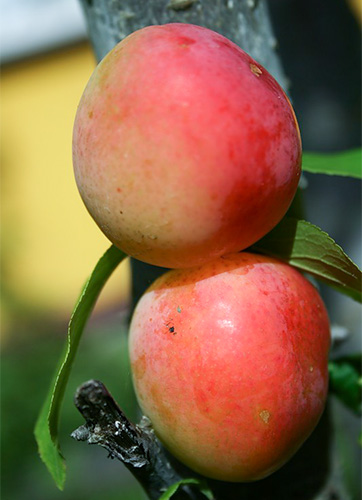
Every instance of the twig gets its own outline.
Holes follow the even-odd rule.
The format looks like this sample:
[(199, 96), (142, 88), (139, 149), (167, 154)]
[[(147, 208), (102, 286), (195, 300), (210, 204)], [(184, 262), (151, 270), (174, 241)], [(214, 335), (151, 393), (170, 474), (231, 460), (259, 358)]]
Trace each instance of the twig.
[[(90, 380), (78, 388), (74, 398), (76, 407), (86, 420), (86, 424), (81, 426), (72, 433), (71, 437), (79, 441), (86, 441), (90, 444), (97, 444), (103, 447), (109, 452), (110, 456), (123, 462), (143, 487), (151, 500), (157, 500), (168, 487), (184, 478), (177, 469), (150, 426), (149, 420), (144, 417), (138, 426), (129, 421), (106, 388), (100, 381)], [(205, 500), (205, 496), (198, 490), (188, 485), (183, 485), (172, 498), (176, 500)]]

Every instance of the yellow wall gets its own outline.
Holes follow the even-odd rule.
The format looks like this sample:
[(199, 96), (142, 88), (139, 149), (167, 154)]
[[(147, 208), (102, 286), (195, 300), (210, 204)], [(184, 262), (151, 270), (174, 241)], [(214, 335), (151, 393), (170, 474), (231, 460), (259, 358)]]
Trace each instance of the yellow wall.
[(362, 22), (362, 0), (348, 0), (348, 2), (356, 18), (361, 25)]
[[(69, 314), (84, 282), (98, 259), (108, 247), (109, 243), (89, 216), (78, 194), (73, 175), (71, 153), (72, 126), (79, 99), (95, 65), (90, 47), (85, 44), (76, 47), (5, 67), (1, 76), (1, 153), (2, 257), (3, 307), (5, 320), (9, 317), (8, 297), (38, 311), (45, 310), (53, 314)], [(103, 308), (113, 306), (127, 297), (129, 286), (129, 270), (127, 262), (118, 270), (106, 287), (100, 301)]]

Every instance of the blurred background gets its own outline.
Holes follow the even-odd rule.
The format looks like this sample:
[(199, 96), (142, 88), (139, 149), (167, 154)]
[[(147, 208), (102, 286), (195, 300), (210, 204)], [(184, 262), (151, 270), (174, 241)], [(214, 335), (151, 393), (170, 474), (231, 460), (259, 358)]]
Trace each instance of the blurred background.
[[(38, 457), (33, 434), (33, 427), (64, 343), (69, 316), (83, 284), (97, 261), (109, 244), (88, 215), (79, 197), (73, 177), (71, 153), (72, 127), (78, 102), (95, 64), (80, 6), (77, 0), (0, 0), (1, 100), (1, 325), (2, 494), (4, 499), (21, 499), (30, 496), (42, 500), (85, 498), (136, 500), (145, 498), (140, 488), (122, 465), (108, 459), (105, 450), (72, 441), (68, 435), (83, 422), (72, 403), (72, 397), (77, 386), (89, 378), (98, 378), (104, 382), (131, 419), (137, 419), (137, 409), (129, 374), (126, 344), (127, 322), (130, 300), (130, 270), (128, 261), (121, 265), (104, 289), (84, 336), (66, 396), (61, 424), (61, 446), (67, 459), (68, 475), (64, 493), (58, 492)], [(361, 146), (361, 4), (359, 0), (303, 0), (271, 0), (269, 6), (283, 64), (290, 81), (290, 92), (300, 125), (305, 149), (309, 151), (338, 151)], [(341, 245), (357, 264), (361, 265), (361, 186), (358, 180), (308, 175), (305, 200), (307, 218), (324, 229)], [(359, 420), (332, 401), (334, 422), (346, 484), (347, 498), (358, 498), (360, 458), (356, 444)], [(348, 340), (335, 345), (335, 355), (361, 349), (361, 309), (358, 304), (322, 287), (322, 292), (330, 312), (331, 321), (349, 333)]]

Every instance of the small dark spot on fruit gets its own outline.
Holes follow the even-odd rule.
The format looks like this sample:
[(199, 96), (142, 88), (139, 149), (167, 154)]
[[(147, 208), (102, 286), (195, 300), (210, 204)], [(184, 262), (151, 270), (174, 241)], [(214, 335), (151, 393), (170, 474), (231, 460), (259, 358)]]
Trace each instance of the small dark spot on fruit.
[(170, 334), (171, 332), (174, 335), (176, 335), (177, 331), (176, 333), (175, 328), (172, 323), (172, 320), (170, 320), (166, 325)]
[(93, 115), (93, 111), (90, 111), (88, 114), (89, 118), (92, 119)]
[(117, 192), (120, 193), (122, 192), (122, 189), (118, 187), (117, 188)]
[(179, 305), (177, 308), (177, 312), (180, 313), (181, 313), (181, 308)]

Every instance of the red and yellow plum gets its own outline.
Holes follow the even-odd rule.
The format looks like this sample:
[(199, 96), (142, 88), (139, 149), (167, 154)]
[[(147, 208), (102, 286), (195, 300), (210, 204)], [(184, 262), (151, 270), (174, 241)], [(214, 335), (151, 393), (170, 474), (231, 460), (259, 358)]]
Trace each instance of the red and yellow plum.
[(89, 212), (103, 232), (116, 246), (137, 259), (160, 266), (182, 268), (200, 265), (219, 256), (247, 248), (273, 228), (285, 214), (294, 196), (300, 175), (301, 143), (297, 122), (288, 98), (273, 77), (259, 64), (232, 42), (212, 31), (198, 26), (176, 23), (160, 26), (149, 26), (126, 37), (97, 66), (82, 96), (75, 120), (73, 140), (73, 156), (76, 181), (82, 198)]
[(274, 259), (245, 252), (223, 256), (190, 270), (173, 270), (160, 277), (145, 293), (136, 307), (130, 330), (130, 356), (135, 388), (142, 410), (150, 419), (157, 435), (174, 455), (192, 469), (208, 477), (228, 481), (251, 481), (263, 478), (281, 467), (298, 449), (314, 429), (324, 409), (328, 384), (328, 355), (330, 343), (329, 321), (325, 307), (315, 287), (293, 267)]

